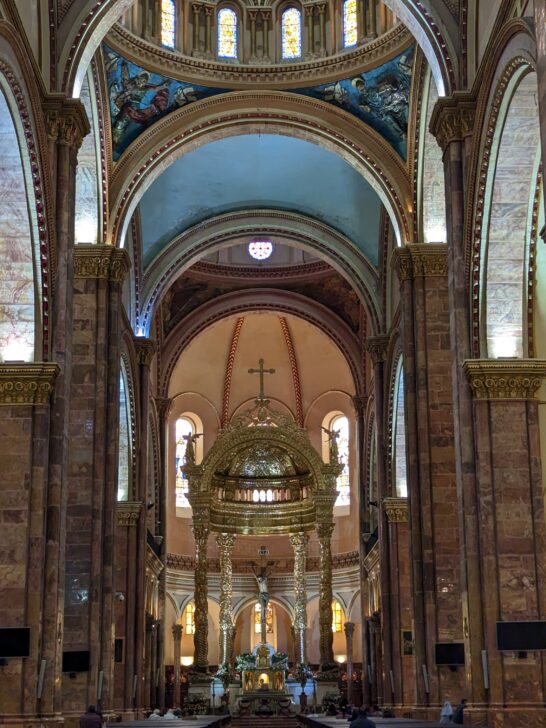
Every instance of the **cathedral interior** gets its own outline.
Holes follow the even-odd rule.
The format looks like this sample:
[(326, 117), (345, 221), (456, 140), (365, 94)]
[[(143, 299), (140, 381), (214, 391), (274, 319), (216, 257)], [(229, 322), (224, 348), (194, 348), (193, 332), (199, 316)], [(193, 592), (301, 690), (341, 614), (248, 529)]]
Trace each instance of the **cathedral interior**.
[(444, 703), (465, 700), (464, 723), (489, 728), (546, 727), (546, 523), (545, 517), (546, 401), (546, 246), (542, 163), (546, 156), (546, 2), (537, 0), (0, 0), (0, 524), (0, 723), (8, 728), (75, 727), (88, 705), (96, 705), (107, 720), (136, 721), (158, 708), (214, 715), (268, 710), (282, 716), (325, 712), (329, 704), (377, 705), (387, 717), (437, 721)]

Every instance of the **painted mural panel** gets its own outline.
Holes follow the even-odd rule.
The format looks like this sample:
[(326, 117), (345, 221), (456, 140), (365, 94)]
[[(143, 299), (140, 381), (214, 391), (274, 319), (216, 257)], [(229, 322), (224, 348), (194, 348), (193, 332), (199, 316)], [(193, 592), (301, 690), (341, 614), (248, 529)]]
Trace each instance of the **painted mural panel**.
[(202, 86), (172, 79), (149, 71), (125, 59), (109, 47), (104, 45), (103, 50), (108, 86), (112, 131), (113, 159), (117, 160), (128, 146), (147, 128), (164, 116), (175, 110), (188, 104), (221, 93), (226, 93), (225, 89)]
[(397, 57), (374, 69), (350, 78), (309, 88), (294, 89), (295, 92), (331, 103), (342, 108), (361, 119), (385, 138), (404, 160), (407, 155), (407, 136), (409, 103), (415, 47), (412, 46)]

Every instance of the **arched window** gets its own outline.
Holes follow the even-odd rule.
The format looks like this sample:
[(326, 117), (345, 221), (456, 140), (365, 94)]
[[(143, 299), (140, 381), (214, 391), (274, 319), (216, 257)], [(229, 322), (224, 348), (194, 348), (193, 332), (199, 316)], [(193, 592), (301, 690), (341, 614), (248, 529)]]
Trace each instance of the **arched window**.
[(218, 32), (218, 56), (222, 58), (237, 58), (237, 14), (233, 9), (226, 7), (219, 10), (217, 18)]
[(99, 168), (97, 151), (96, 128), (97, 115), (96, 96), (91, 71), (84, 78), (80, 94), (80, 98), (86, 111), (90, 124), (90, 133), (84, 138), (78, 153), (76, 175), (75, 228), (75, 242), (80, 243), (96, 244), (99, 238), (99, 228), (101, 187), (98, 172)]
[(350, 480), (349, 457), (349, 423), (347, 417), (341, 414), (333, 417), (329, 423), (327, 429), (338, 432), (337, 443), (339, 459), (342, 464), (343, 468), (336, 480), (338, 495), (334, 506), (341, 506), (350, 505)]
[(189, 484), (188, 480), (183, 471), (183, 467), (186, 461), (186, 453), (187, 441), (183, 438), (196, 434), (195, 424), (188, 417), (180, 417), (176, 422), (176, 441), (175, 456), (176, 478), (176, 508), (190, 508), (190, 504), (188, 498)]
[(377, 476), (376, 449), (377, 445), (376, 438), (376, 426), (374, 421), (372, 428), (370, 447), (369, 472), (368, 479), (369, 524), (370, 532), (374, 532), (377, 527), (378, 500), (377, 485)]
[(195, 634), (195, 606), (193, 602), (190, 602), (186, 607), (185, 613), (184, 624), (184, 630), (185, 634)]
[(301, 57), (301, 12), (295, 7), (289, 7), (282, 12), (281, 27), (281, 34), (282, 60), (296, 59)]
[(176, 7), (175, 0), (161, 0), (161, 42), (163, 46), (171, 49), (175, 47), (176, 33)]
[(340, 603), (336, 600), (333, 600), (332, 605), (332, 632), (337, 633), (342, 632), (343, 628), (343, 610)]
[(131, 445), (130, 409), (126, 373), (122, 362), (120, 377), (119, 410), (118, 461), (118, 484), (117, 501), (129, 501), (130, 483)]
[(356, 45), (357, 41), (358, 26), (357, 17), (357, 0), (344, 0), (343, 7), (343, 44), (346, 48)]
[(394, 410), (393, 415), (393, 427), (392, 431), (393, 441), (392, 445), (393, 459), (393, 472), (396, 497), (407, 497), (407, 476), (406, 453), (405, 423), (404, 402), (404, 387), (403, 366), (401, 358), (397, 370), (395, 382), (395, 393), (393, 403)]
[[(261, 632), (261, 605), (257, 602), (254, 609), (254, 625), (255, 633), (258, 634)], [(269, 603), (266, 610), (266, 629), (267, 633), (273, 633), (273, 611), (272, 607)]]

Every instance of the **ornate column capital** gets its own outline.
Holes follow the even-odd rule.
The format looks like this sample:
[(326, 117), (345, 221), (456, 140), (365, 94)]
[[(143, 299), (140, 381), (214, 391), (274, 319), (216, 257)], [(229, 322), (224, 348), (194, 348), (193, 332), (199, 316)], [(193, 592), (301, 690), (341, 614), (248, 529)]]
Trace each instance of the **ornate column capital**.
[(452, 141), (461, 141), (473, 133), (476, 107), (476, 101), (473, 95), (467, 92), (456, 92), (450, 97), (440, 98), (435, 104), (432, 114), (429, 128), (432, 135), (436, 137), (438, 143), (444, 152)]
[(353, 637), (356, 624), (352, 622), (345, 622), (343, 626), (344, 628), (344, 632), (347, 639), (348, 640), (352, 640)]
[(138, 363), (149, 367), (156, 352), (156, 345), (153, 339), (142, 337), (133, 337)]
[(47, 405), (54, 390), (55, 382), (60, 370), (59, 365), (55, 363), (15, 363), (0, 363), (0, 405)]
[(528, 359), (473, 359), (464, 361), (463, 367), (471, 388), (474, 400), (528, 400), (534, 398), (546, 375), (546, 360)]
[(208, 542), (209, 530), (208, 526), (202, 525), (194, 524), (192, 528), (194, 538), (197, 544), (201, 545)]
[(374, 364), (385, 361), (391, 336), (383, 334), (366, 338), (365, 349), (370, 355)]
[(157, 412), (160, 418), (165, 418), (167, 417), (173, 402), (172, 398), (156, 397), (154, 398)]
[(175, 641), (180, 641), (182, 637), (183, 631), (183, 626), (180, 624), (173, 624), (172, 627), (172, 631), (173, 637)]
[(142, 502), (119, 501), (116, 506), (117, 522), (118, 526), (136, 526), (138, 522), (142, 508)]
[(79, 149), (84, 138), (90, 131), (89, 121), (82, 102), (78, 99), (68, 97), (63, 94), (50, 94), (42, 103), (45, 115), (46, 127), (48, 137), (57, 143)]
[(203, 5), (205, 16), (212, 16), (214, 8), (214, 6), (210, 5), (206, 4), (208, 5)]
[(127, 251), (110, 245), (77, 244), (74, 248), (74, 277), (79, 278), (93, 278), (109, 280), (121, 284), (130, 268), (130, 259)]
[(290, 534), (289, 539), (292, 547), (296, 553), (305, 549), (309, 540), (308, 535), (304, 532), (299, 532)]
[(220, 550), (225, 552), (229, 552), (233, 548), (235, 541), (235, 535), (230, 533), (219, 533), (216, 537), (216, 542)]
[(391, 266), (396, 272), (400, 282), (418, 277), (436, 277), (447, 276), (448, 272), (447, 244), (439, 243), (412, 243), (394, 250), (391, 259)]
[(400, 497), (388, 497), (383, 499), (383, 505), (387, 518), (390, 523), (399, 523), (408, 521), (408, 499)]
[(351, 398), (352, 404), (356, 414), (357, 418), (362, 418), (365, 413), (368, 400), (368, 395), (356, 395)]

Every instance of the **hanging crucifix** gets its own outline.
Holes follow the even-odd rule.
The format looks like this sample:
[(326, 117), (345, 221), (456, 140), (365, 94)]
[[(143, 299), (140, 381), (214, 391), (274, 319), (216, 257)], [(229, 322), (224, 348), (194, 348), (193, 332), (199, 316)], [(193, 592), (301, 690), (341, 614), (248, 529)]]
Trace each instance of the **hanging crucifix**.
[(264, 367), (264, 360), (262, 357), (259, 361), (259, 368), (257, 369), (252, 368), (248, 369), (248, 373), (252, 374), (257, 372), (260, 376), (260, 388), (259, 399), (264, 399), (264, 374), (274, 374), (276, 370), (274, 368), (266, 369)]

